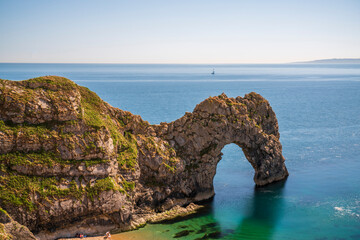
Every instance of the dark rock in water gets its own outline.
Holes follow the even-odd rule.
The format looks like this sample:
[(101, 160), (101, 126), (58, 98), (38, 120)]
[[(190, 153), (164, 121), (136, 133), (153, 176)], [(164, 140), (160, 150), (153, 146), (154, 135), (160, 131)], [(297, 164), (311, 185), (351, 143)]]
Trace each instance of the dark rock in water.
[(184, 229), (188, 227), (189, 226), (183, 225), (178, 227)]
[(199, 230), (195, 233), (203, 233), (210, 229), (211, 229), (215, 230), (213, 229), (219, 226), (218, 225), (217, 223), (210, 223), (202, 225), (201, 226), (200, 230)]
[(208, 234), (208, 238), (220, 238), (221, 236), (221, 232), (219, 231), (215, 231), (217, 232), (213, 232)]
[(215, 227), (219, 225), (216, 223), (210, 223), (208, 224), (202, 225), (202, 227), (209, 228)]
[(183, 237), (188, 235), (192, 232), (195, 232), (192, 230), (184, 230), (180, 232), (179, 232), (174, 235), (174, 238), (178, 238)]
[[(142, 226), (148, 221), (159, 221), (167, 218), (166, 214), (154, 216), (154, 212), (167, 214), (166, 210), (178, 208), (169, 212), (169, 218), (195, 211), (196, 207), (190, 203), (211, 198), (214, 194), (213, 181), (217, 165), (221, 158), (221, 151), (226, 144), (235, 143), (240, 147), (255, 170), (254, 182), (258, 185), (264, 185), (286, 178), (288, 174), (284, 161), (276, 116), (267, 100), (258, 94), (253, 92), (241, 97), (229, 98), (224, 94), (209, 98), (197, 105), (192, 113), (187, 113), (176, 121), (152, 125), (138, 116), (111, 106), (102, 100), (93, 92), (65, 78), (54, 76), (48, 76), (21, 81), (0, 80), (0, 207), (7, 211), (13, 219), (33, 231), (40, 240), (74, 236), (81, 229), (89, 229), (83, 234), (90, 235), (102, 234), (112, 229), (129, 230)], [(179, 208), (188, 205), (188, 209)]]
[(204, 233), (208, 230), (212, 228), (214, 228), (218, 226), (218, 224), (216, 223), (210, 223), (202, 225), (201, 224), (201, 229), (197, 231), (197, 234)]
[(206, 232), (207, 228), (203, 226), (201, 226), (201, 229), (196, 232), (197, 234), (204, 233)]
[(197, 239), (217, 239), (221, 238), (222, 235), (220, 231), (215, 231), (217, 232), (208, 233), (203, 236), (203, 237)]

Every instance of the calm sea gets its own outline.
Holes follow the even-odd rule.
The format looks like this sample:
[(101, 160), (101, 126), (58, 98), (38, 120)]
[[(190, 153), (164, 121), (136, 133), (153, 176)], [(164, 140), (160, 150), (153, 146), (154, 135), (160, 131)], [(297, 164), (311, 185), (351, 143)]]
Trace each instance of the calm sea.
[[(283, 152), (290, 175), (286, 182), (282, 182), (261, 188), (254, 188), (253, 170), (239, 147), (228, 144), (223, 150), (223, 158), (218, 165), (214, 182), (216, 195), (206, 210), (191, 218), (165, 224), (150, 224), (139, 230), (114, 236), (115, 239), (127, 238), (132, 239), (172, 239), (176, 233), (186, 230), (190, 230), (189, 235), (178, 239), (191, 239), (202, 238), (206, 233), (218, 239), (322, 239), (360, 239), (360, 64), (289, 64), (263, 65), (259, 64), (245, 65), (152, 65), (130, 64), (0, 64), (0, 79), (21, 80), (44, 75), (58, 75), (66, 77), (81, 85), (88, 87), (113, 106), (138, 114), (153, 124), (172, 121), (180, 117), (187, 111), (192, 111), (196, 104), (208, 97), (218, 95), (224, 92), (230, 97), (242, 96), (247, 93), (254, 91), (268, 99), (278, 118)], [(211, 74), (214, 67), (215, 75)]]

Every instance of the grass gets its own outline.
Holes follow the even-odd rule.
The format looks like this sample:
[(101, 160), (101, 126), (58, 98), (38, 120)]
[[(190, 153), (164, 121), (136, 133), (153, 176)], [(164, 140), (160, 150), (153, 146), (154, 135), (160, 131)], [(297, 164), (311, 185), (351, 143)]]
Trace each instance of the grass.
[(123, 188), (127, 193), (134, 190), (135, 188), (135, 182), (127, 182), (124, 178), (121, 183), (121, 184)]
[(41, 77), (33, 78), (32, 79), (21, 81), (23, 83), (29, 84), (34, 83), (38, 83), (41, 88), (52, 90), (58, 90), (56, 91), (63, 90), (69, 90), (73, 89), (77, 86), (75, 83), (68, 79), (63, 77), (55, 76), (45, 76)]
[(96, 128), (107, 127), (110, 132), (112, 137), (115, 142), (119, 141), (121, 133), (120, 135), (116, 122), (116, 121), (112, 120), (110, 116), (108, 115), (103, 116), (102, 109), (105, 107), (101, 99), (95, 93), (84, 87), (80, 87), (80, 92), (82, 97), (81, 104), (84, 111), (83, 119), (87, 125), (92, 126)]
[(233, 103), (229, 101), (226, 101), (226, 104), (229, 106), (233, 106)]
[(25, 165), (29, 166), (38, 165), (43, 165), (51, 167), (55, 164), (53, 163), (59, 162), (60, 158), (55, 154), (50, 152), (28, 153), (15, 152), (13, 153), (9, 153), (0, 155), (0, 162), (4, 163), (8, 165)]
[(161, 163), (172, 173), (175, 173), (176, 167), (175, 166), (171, 166), (164, 162)]
[(5, 210), (0, 207), (0, 213), (8, 216), (8, 214)]
[(104, 120), (104, 124), (107, 128), (109, 131), (114, 142), (114, 144), (120, 143), (120, 142), (124, 141), (124, 137), (119, 130), (119, 127), (117, 126), (122, 126), (121, 123), (114, 119), (113, 119), (108, 115), (106, 115), (106, 117)]
[(99, 128), (105, 125), (103, 119), (101, 115), (101, 100), (95, 93), (84, 87), (80, 87), (79, 89), (81, 94), (81, 105), (83, 109), (83, 118), (86, 124), (94, 127)]
[(24, 206), (27, 210), (32, 211), (38, 207), (34, 201), (34, 195), (38, 196), (36, 202), (41, 205), (41, 200), (52, 202), (53, 200), (60, 199), (67, 199), (71, 198), (80, 199), (84, 196), (86, 196), (93, 201), (95, 197), (100, 195), (101, 192), (112, 190), (119, 191), (119, 187), (111, 177), (96, 180), (96, 182), (91, 186), (89, 184), (84, 188), (78, 186), (74, 180), (69, 183), (67, 188), (62, 189), (58, 188), (61, 183), (65, 184), (64, 179), (53, 177), (42, 177), (11, 174), (4, 176), (0, 176), (0, 193), (1, 191), (0, 199), (6, 204), (10, 204), (16, 206)]
[[(3, 173), (0, 177), (0, 199), (6, 204), (10, 204), (16, 206), (24, 206), (27, 210), (31, 211), (35, 209), (36, 205), (33, 200), (34, 195), (39, 196), (41, 200), (51, 201), (58, 198), (75, 198), (79, 199), (86, 194), (89, 198), (93, 200), (95, 196), (99, 195), (103, 191), (118, 189), (114, 185), (113, 180), (107, 179), (103, 179), (97, 180), (93, 186), (88, 186), (84, 189), (80, 186), (79, 188), (74, 180), (69, 183), (67, 188), (63, 189), (58, 188), (60, 184), (66, 182), (65, 180), (54, 177), (41, 177), (35, 176), (19, 175), (9, 169), (9, 167), (14, 165), (37, 166), (41, 167), (46, 166), (51, 167), (57, 164), (63, 165), (70, 164), (80, 165), (84, 162), (86, 167), (107, 162), (110, 160), (97, 159), (81, 161), (77, 160), (62, 160), (57, 154), (50, 152), (35, 152), (29, 153), (15, 152), (0, 155), (0, 171)], [(36, 200), (36, 202), (41, 202), (40, 200)]]
[(12, 133), (16, 135), (20, 133), (24, 134), (26, 137), (35, 136), (44, 138), (52, 135), (52, 130), (48, 128), (45, 124), (33, 125), (25, 124), (27, 123), (21, 124), (12, 124), (8, 123), (8, 124), (1, 120), (0, 121), (0, 131), (10, 133)]
[(52, 167), (57, 164), (64, 165), (79, 165), (85, 162), (85, 166), (88, 167), (95, 165), (109, 162), (111, 160), (102, 159), (80, 160), (65, 160), (61, 159), (59, 155), (51, 152), (40, 151), (42, 152), (32, 152), (28, 153), (18, 152), (14, 152), (0, 155), (0, 163), (10, 166), (18, 165), (29, 166), (38, 166), (42, 167), (43, 166)]
[[(63, 95), (66, 95), (66, 92), (74, 89), (77, 85), (70, 80), (62, 77), (54, 76), (43, 76), (45, 77), (40, 77), (27, 80), (14, 82), (15, 81), (8, 81), (2, 80), (0, 81), (1, 85), (1, 91), (2, 93), (0, 97), (0, 102), (4, 100), (4, 96), (9, 96), (12, 100), (20, 103), (25, 104), (30, 101), (34, 100), (34, 92), (36, 88), (41, 88), (46, 90), (48, 97), (52, 98), (54, 92), (61, 92), (61, 94), (57, 93), (58, 99), (68, 99)], [(21, 94), (17, 93), (12, 90), (15, 86), (19, 86), (19, 87), (23, 86)], [(17, 111), (14, 108), (13, 111)], [(20, 111), (20, 109), (17, 110)]]
[(102, 114), (102, 110), (106, 107), (98, 95), (97, 94), (84, 87), (79, 87), (80, 92), (82, 97), (81, 100), (81, 104), (84, 111), (83, 119), (87, 125), (94, 127), (98, 129), (104, 127), (108, 129), (112, 138), (114, 142), (114, 145), (119, 144), (122, 146), (123, 154), (119, 156), (119, 159), (123, 159), (125, 157), (130, 157), (128, 162), (130, 165), (130, 162), (134, 163), (134, 156), (137, 155), (137, 148), (134, 140), (131, 136), (130, 138), (121, 134), (120, 127), (124, 126), (123, 121), (111, 118), (109, 115)]
[(119, 188), (115, 181), (110, 177), (108, 177), (103, 179), (97, 180), (93, 186), (88, 185), (86, 188), (86, 191), (87, 197), (93, 201), (95, 197), (99, 196), (101, 192), (113, 190), (115, 191), (119, 191)]
[(138, 151), (137, 142), (135, 138), (131, 133), (127, 132), (125, 132), (125, 136), (122, 136), (119, 147), (119, 152), (117, 158), (118, 163), (121, 168), (124, 169), (129, 169), (135, 171), (134, 167), (135, 167), (137, 163)]
[(11, 204), (17, 206), (25, 206), (28, 210), (32, 211), (35, 207), (32, 201), (31, 202), (30, 194), (34, 192), (38, 189), (38, 184), (36, 184), (32, 181), (31, 177), (14, 175), (8, 176), (0, 176), (0, 184), (1, 182), (0, 189), (1, 193), (0, 198), (7, 204)]

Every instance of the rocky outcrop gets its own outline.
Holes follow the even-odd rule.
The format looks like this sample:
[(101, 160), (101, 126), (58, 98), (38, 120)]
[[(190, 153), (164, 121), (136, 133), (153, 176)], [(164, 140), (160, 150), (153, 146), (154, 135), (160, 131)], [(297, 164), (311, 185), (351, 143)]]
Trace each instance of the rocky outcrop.
[(180, 217), (184, 217), (191, 214), (195, 213), (200, 209), (205, 207), (203, 206), (192, 203), (191, 203), (185, 207), (180, 207), (182, 206), (177, 205), (169, 210), (159, 213), (155, 214), (147, 219), (147, 222), (154, 223), (160, 223), (160, 222), (172, 220)]
[(112, 229), (125, 230), (133, 229), (151, 220), (155, 213), (165, 211), (177, 206), (183, 206), (198, 201), (210, 198), (214, 195), (213, 182), (217, 164), (221, 159), (221, 150), (226, 144), (234, 143), (241, 147), (255, 171), (254, 181), (258, 185), (263, 185), (286, 178), (288, 174), (284, 162), (279, 136), (277, 119), (267, 100), (255, 93), (246, 94), (245, 97), (229, 98), (224, 94), (209, 98), (197, 105), (192, 113), (187, 113), (181, 118), (173, 122), (151, 125), (140, 117), (113, 107), (101, 100), (95, 93), (64, 78), (53, 76), (49, 76), (22, 81), (0, 80), (0, 204), (15, 220), (29, 228), (40, 239), (51, 239), (74, 236), (77, 231), (85, 232), (89, 235), (100, 234)]
[(7, 213), (7, 212), (0, 208), (0, 239), (3, 240), (17, 239), (36, 240), (36, 239), (32, 232), (30, 232), (28, 228), (20, 224), (12, 219)]

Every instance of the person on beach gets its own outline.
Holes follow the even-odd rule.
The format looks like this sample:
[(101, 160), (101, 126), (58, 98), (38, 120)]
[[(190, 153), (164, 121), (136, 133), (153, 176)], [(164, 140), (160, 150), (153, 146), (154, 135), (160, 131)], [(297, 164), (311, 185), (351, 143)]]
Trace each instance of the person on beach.
[(105, 239), (111, 239), (111, 235), (110, 232), (106, 232), (104, 240)]

